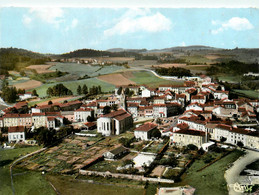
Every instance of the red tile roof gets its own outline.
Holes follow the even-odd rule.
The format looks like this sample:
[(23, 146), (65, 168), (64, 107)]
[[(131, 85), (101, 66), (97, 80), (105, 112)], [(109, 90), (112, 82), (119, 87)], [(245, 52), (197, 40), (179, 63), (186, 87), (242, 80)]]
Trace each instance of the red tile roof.
[(90, 108), (89, 108), (82, 107), (78, 109), (74, 112), (89, 112), (94, 110)]
[(92, 127), (96, 125), (96, 123), (92, 122), (87, 122), (83, 124), (86, 125), (88, 127)]
[(146, 123), (142, 125), (135, 129), (134, 131), (143, 131), (147, 132), (157, 127), (157, 125), (152, 123)]
[(184, 134), (196, 136), (205, 136), (205, 132), (191, 129), (180, 129), (180, 130), (173, 132), (179, 134)]
[(16, 126), (12, 127), (9, 127), (8, 129), (8, 133), (20, 132), (24, 132), (25, 128), (24, 126)]

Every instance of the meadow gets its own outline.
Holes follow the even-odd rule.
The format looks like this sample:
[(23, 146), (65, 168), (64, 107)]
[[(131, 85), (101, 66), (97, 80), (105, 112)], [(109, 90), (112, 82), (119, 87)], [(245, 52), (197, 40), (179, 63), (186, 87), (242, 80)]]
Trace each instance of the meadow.
[(70, 63), (57, 63), (56, 65), (51, 67), (50, 70), (56, 70), (56, 69), (63, 72), (68, 72), (68, 73), (77, 75), (80, 77), (87, 75), (90, 77), (93, 77), (105, 74), (109, 74), (115, 72), (119, 70), (123, 70), (124, 68), (123, 66), (109, 65), (109, 66), (91, 65), (84, 64)]
[(100, 85), (102, 89), (103, 92), (109, 92), (114, 90), (114, 85), (107, 83), (96, 78), (89, 78), (91, 79), (86, 79), (73, 81), (59, 82), (48, 84), (41, 85), (40, 87), (35, 88), (39, 96), (39, 97), (43, 97), (47, 96), (46, 92), (49, 87), (52, 87), (57, 84), (61, 83), (73, 92), (74, 95), (77, 95), (77, 89), (78, 85), (81, 85), (81, 87), (85, 84), (88, 88), (88, 89), (92, 87), (92, 86), (96, 86)]
[(132, 73), (133, 75), (133, 77), (129, 79), (133, 81), (137, 84), (142, 85), (146, 85), (150, 87), (158, 87), (160, 85), (166, 84), (179, 85), (184, 83), (181, 81), (170, 81), (156, 77), (153, 73), (145, 71), (137, 71)]
[[(15, 192), (20, 192), (16, 194), (22, 195), (25, 194), (48, 194), (50, 195), (55, 194), (48, 182), (43, 177), (40, 172), (29, 172), (25, 170), (18, 169), (14, 169), (13, 171), (14, 179), (14, 186)], [(12, 194), (11, 182), (9, 166), (13, 161), (21, 156), (22, 156), (37, 150), (41, 148), (37, 146), (34, 147), (18, 148), (14, 149), (2, 150), (0, 150), (0, 184), (1, 182), (0, 194)]]

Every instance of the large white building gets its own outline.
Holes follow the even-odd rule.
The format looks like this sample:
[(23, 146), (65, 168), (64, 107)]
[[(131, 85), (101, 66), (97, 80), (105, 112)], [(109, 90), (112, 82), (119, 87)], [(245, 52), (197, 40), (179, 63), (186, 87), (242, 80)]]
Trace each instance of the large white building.
[(102, 135), (107, 136), (114, 135), (118, 135), (124, 132), (129, 129), (133, 126), (133, 122), (132, 115), (127, 112), (124, 110), (118, 110), (102, 116), (98, 119), (97, 120), (97, 131), (98, 133), (102, 133)]
[(152, 137), (152, 132), (154, 131), (158, 131), (157, 126), (156, 124), (150, 123), (145, 123), (145, 124), (140, 126), (134, 130), (134, 135), (136, 139), (139, 139), (147, 141), (151, 139)]
[(228, 125), (220, 124), (215, 127), (215, 128), (211, 138), (215, 140), (220, 141), (222, 138), (223, 136), (226, 140), (223, 142), (235, 145), (237, 145), (238, 142), (240, 142), (246, 147), (257, 149), (259, 149), (259, 139), (258, 132), (256, 131), (252, 131), (234, 127)]
[(78, 109), (74, 112), (74, 120), (77, 122), (87, 122), (87, 118), (88, 116), (93, 117), (94, 115), (94, 110), (90, 108), (82, 107)]

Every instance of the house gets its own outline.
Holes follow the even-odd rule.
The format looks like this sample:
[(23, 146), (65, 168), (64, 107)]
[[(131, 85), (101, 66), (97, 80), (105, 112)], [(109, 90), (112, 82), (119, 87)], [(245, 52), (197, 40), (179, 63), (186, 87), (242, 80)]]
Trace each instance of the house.
[(90, 117), (88, 116), (93, 117), (94, 115), (94, 110), (90, 108), (82, 107), (78, 109), (74, 112), (74, 121), (81, 122), (87, 122), (87, 117)]
[(191, 110), (200, 111), (204, 110), (203, 109), (202, 105), (201, 105), (197, 103), (193, 103), (189, 104), (186, 108), (186, 111)]
[(45, 127), (46, 125), (47, 118), (45, 113), (32, 113), (32, 126), (36, 127), (34, 128)]
[(216, 90), (214, 93), (214, 98), (217, 99), (228, 99), (229, 95), (229, 92), (228, 91), (224, 91)]
[(74, 120), (74, 111), (61, 111), (60, 113), (62, 117), (66, 118), (68, 121), (73, 122)]
[(150, 90), (146, 88), (147, 89), (142, 90), (141, 95), (143, 97), (151, 97), (151, 91)]
[(259, 149), (259, 139), (258, 132), (256, 131), (252, 131), (245, 129), (235, 127), (229, 126), (231, 125), (220, 124), (215, 128), (214, 135), (211, 137), (214, 139), (218, 141), (219, 141), (223, 138), (225, 139), (225, 143), (236, 145), (240, 142), (246, 147), (254, 148), (255, 149)]
[(193, 95), (191, 98), (191, 103), (195, 103), (204, 104), (206, 101), (206, 97), (203, 95)]
[(120, 147), (117, 147), (110, 151), (104, 153), (103, 155), (106, 160), (113, 160), (117, 159), (121, 157), (125, 154), (129, 152), (129, 150), (123, 146), (118, 146)]
[(55, 117), (53, 116), (47, 116), (47, 128), (50, 129), (54, 129), (56, 127), (55, 122)]
[(139, 104), (137, 103), (127, 103), (127, 108), (128, 112), (132, 114), (133, 118), (136, 118), (138, 115), (138, 108)]
[(3, 117), (3, 126), (5, 127), (18, 126), (19, 124), (19, 114), (5, 114)]
[(139, 139), (147, 141), (151, 139), (152, 138), (152, 134), (154, 131), (158, 131), (157, 126), (156, 124), (150, 123), (145, 123), (145, 124), (140, 126), (134, 130), (134, 135), (136, 139)]
[(202, 144), (204, 144), (206, 139), (205, 136), (205, 132), (197, 130), (191, 129), (180, 129), (180, 130), (173, 132), (173, 136), (171, 138), (171, 142), (173, 145), (180, 146), (186, 146), (190, 144), (192, 144), (198, 147), (199, 148), (201, 148)]
[(118, 135), (125, 131), (129, 129), (133, 126), (133, 122), (132, 115), (127, 112), (124, 110), (118, 110), (102, 116), (98, 119), (97, 120), (97, 132), (99, 133), (103, 133), (101, 134), (107, 136), (114, 135)]
[(22, 101), (29, 99), (33, 97), (31, 92), (27, 92), (24, 94), (19, 94), (19, 99)]
[(84, 123), (82, 127), (81, 128), (81, 129), (88, 130), (92, 130), (96, 129), (96, 123), (94, 122), (88, 122)]
[(11, 141), (16, 142), (25, 141), (25, 127), (21, 126), (12, 126), (14, 127), (9, 127), (8, 130), (8, 142), (13, 142)]

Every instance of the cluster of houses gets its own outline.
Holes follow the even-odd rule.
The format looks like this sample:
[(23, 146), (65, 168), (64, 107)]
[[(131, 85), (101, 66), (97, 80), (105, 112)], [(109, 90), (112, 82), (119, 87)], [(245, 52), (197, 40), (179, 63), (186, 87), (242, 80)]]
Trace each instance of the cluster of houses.
[[(97, 132), (105, 136), (118, 135), (128, 130), (133, 128), (133, 122), (145, 119), (155, 119), (159, 118), (166, 119), (175, 115), (176, 122), (161, 130), (159, 123), (146, 123), (138, 127), (134, 130), (134, 134), (137, 139), (146, 140), (151, 140), (154, 131), (160, 130), (163, 136), (170, 136), (171, 144), (181, 146), (193, 144), (200, 148), (210, 140), (223, 141), (227, 143), (236, 145), (242, 143), (242, 146), (259, 149), (259, 140), (258, 133), (255, 129), (241, 128), (239, 124), (246, 124), (251, 127), (258, 124), (256, 112), (257, 114), (259, 110), (259, 101), (247, 99), (229, 99), (229, 92), (225, 91), (224, 87), (216, 83), (212, 83), (208, 76), (198, 80), (186, 81), (181, 85), (162, 85), (157, 88), (151, 88), (144, 86), (129, 85), (127, 86), (117, 86), (115, 89), (115, 94), (108, 96), (104, 99), (85, 100), (81, 101), (78, 100), (64, 103), (56, 103), (29, 108), (27, 102), (19, 102), (13, 107), (2, 110), (2, 115), (0, 118), (0, 127), (8, 127), (9, 141), (25, 140), (25, 135), (20, 133), (26, 128), (33, 128), (44, 127), (56, 129), (64, 124), (66, 119), (74, 124), (78, 124), (88, 129), (97, 126)], [(107, 114), (104, 114), (107, 107), (113, 108), (114, 104), (117, 109)], [(131, 91), (132, 96), (129, 98), (125, 91)], [(94, 119), (98, 119), (93, 123), (88, 123)]]

